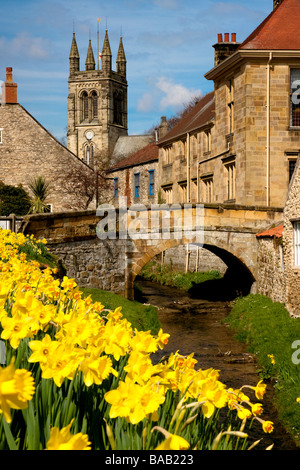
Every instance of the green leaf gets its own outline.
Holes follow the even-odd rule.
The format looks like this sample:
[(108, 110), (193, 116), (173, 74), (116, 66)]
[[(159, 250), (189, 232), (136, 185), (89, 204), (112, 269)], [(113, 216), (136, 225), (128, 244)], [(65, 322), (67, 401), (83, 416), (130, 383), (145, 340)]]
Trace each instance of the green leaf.
[(3, 425), (7, 442), (10, 450), (18, 450), (17, 444), (15, 442), (9, 425), (6, 421), (4, 417), (3, 419)]

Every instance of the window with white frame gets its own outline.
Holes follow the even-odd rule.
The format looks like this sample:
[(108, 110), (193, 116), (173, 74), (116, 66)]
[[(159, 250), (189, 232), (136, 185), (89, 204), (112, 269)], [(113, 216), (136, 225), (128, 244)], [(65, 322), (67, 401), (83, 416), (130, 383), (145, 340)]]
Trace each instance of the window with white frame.
[(0, 128), (0, 144), (4, 143), (3, 142), (3, 130), (4, 129)]
[(296, 221), (298, 222), (294, 222), (294, 254), (295, 266), (300, 267), (300, 221)]

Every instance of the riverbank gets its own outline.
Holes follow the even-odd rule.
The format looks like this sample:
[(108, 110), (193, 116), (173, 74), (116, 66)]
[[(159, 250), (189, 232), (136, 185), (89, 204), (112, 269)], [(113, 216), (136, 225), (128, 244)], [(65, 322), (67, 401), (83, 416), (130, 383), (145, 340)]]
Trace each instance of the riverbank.
[[(169, 341), (162, 351), (158, 351), (152, 360), (159, 361), (163, 356), (167, 357), (176, 351), (185, 356), (193, 353), (193, 357), (197, 362), (196, 367), (205, 370), (212, 368), (220, 372), (220, 380), (228, 387), (237, 389), (245, 385), (255, 386), (259, 382), (258, 365), (254, 354), (249, 353), (245, 344), (236, 340), (234, 331), (225, 323), (230, 311), (230, 306), (229, 302), (203, 300), (192, 298), (188, 292), (169, 286), (163, 286), (152, 281), (147, 281), (140, 278), (136, 282), (143, 294), (143, 301), (157, 306), (158, 318), (162, 325), (163, 330), (170, 335)], [(264, 450), (272, 444), (276, 450), (296, 450), (296, 446), (290, 436), (282, 425), (278, 418), (277, 408), (274, 404), (274, 391), (271, 383), (267, 380), (267, 389), (262, 401), (263, 409), (263, 418), (272, 421), (274, 425), (274, 431), (270, 434), (263, 433), (257, 421), (252, 422), (249, 438), (251, 442), (261, 440), (256, 450)]]
[(125, 318), (130, 322), (133, 328), (139, 331), (148, 331), (150, 330), (153, 335), (157, 334), (161, 326), (158, 320), (157, 311), (155, 307), (151, 305), (143, 305), (137, 301), (131, 301), (119, 295), (98, 289), (86, 288), (80, 288), (86, 298), (89, 294), (94, 302), (100, 301), (104, 305), (105, 309), (113, 310), (121, 306), (123, 317)]
[(225, 321), (235, 333), (235, 338), (245, 344), (248, 352), (256, 356), (261, 378), (271, 384), (274, 390), (275, 403), (277, 408), (280, 421), (285, 427), (300, 448), (300, 404), (297, 400), (300, 396), (300, 318), (291, 318), (284, 306), (264, 296), (256, 295), (250, 295), (244, 298), (240, 298), (231, 303), (231, 311)]
[(157, 260), (152, 260), (141, 270), (140, 275), (143, 279), (156, 282), (162, 285), (167, 285), (172, 287), (176, 287), (187, 291), (192, 288), (194, 284), (199, 284), (207, 281), (211, 281), (222, 278), (221, 274), (216, 270), (211, 270), (207, 272), (187, 272), (187, 273), (174, 270), (171, 264), (162, 264), (156, 261)]

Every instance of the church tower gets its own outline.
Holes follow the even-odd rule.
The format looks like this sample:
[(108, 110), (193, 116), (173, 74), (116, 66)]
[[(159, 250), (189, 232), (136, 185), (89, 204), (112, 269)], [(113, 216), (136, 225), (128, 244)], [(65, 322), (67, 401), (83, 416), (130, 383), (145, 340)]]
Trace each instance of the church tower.
[(121, 36), (116, 64), (116, 71), (112, 71), (112, 55), (107, 31), (106, 31), (102, 50), (100, 67), (98, 58), (95, 59), (91, 41), (89, 40), (85, 64), (85, 70), (80, 71), (80, 57), (74, 32), (73, 36), (69, 59), (69, 80), (67, 148), (93, 168), (99, 170), (108, 168), (116, 142), (120, 136), (126, 136), (128, 132), (127, 115), (127, 94), (126, 61), (122, 38)]

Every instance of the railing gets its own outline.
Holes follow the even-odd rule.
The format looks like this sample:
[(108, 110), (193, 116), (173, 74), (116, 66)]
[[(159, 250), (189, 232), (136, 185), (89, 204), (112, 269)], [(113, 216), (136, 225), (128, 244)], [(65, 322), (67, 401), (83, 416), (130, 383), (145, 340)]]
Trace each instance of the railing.
[(13, 232), (18, 232), (19, 229), (22, 221), (23, 219), (22, 217), (18, 217), (13, 214), (11, 214), (11, 215), (7, 217), (3, 216), (0, 215), (0, 229), (5, 229), (10, 230)]

